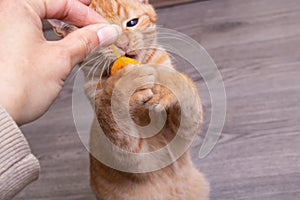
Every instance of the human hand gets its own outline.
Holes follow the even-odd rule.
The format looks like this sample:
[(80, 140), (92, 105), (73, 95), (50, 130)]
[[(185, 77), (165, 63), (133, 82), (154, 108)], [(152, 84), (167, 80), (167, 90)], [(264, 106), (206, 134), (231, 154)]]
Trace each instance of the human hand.
[[(15, 121), (20, 125), (30, 122), (38, 118), (46, 112), (61, 90), (64, 84), (73, 67), (80, 62), (95, 48), (99, 45), (106, 46), (114, 42), (117, 38), (121, 31), (115, 26), (108, 25), (104, 19), (86, 5), (90, 3), (90, 0), (26, 0), (21, 1), (1, 0), (0, 3), (0, 65), (0, 105), (5, 108)], [(75, 25), (82, 28), (70, 34), (62, 40), (52, 42), (46, 41), (43, 35), (41, 19), (58, 19)]]

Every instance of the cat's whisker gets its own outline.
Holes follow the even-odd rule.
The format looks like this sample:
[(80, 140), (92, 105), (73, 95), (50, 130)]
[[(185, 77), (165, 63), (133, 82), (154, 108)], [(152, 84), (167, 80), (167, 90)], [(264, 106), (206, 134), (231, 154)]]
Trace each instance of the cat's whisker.
[(100, 82), (102, 82), (102, 78), (105, 70), (109, 70), (109, 65), (110, 61), (108, 59), (104, 64), (103, 66), (105, 67), (102, 67), (100, 75)]
[(100, 61), (99, 59), (99, 61), (95, 67), (95, 71), (96, 73), (99, 69), (100, 68), (104, 68), (103, 62), (104, 63), (108, 62), (107, 61), (107, 58), (105, 57), (104, 59)]
[(101, 68), (101, 69), (99, 77), (99, 78), (101, 82), (102, 78), (103, 74), (106, 69), (106, 66), (108, 61), (106, 60)]
[(89, 71), (86, 76), (89, 77), (90, 77), (90, 75), (97, 66), (97, 65), (100, 64), (98, 63), (103, 61), (98, 61), (98, 59), (92, 66), (90, 70)]
[(102, 60), (100, 63), (100, 61), (96, 64), (98, 65), (95, 65), (94, 69), (92, 71), (92, 79), (93, 81), (95, 77), (95, 73), (99, 70), (98, 69), (102, 64), (102, 63), (106, 61), (104, 60)]
[(171, 46), (169, 46), (165, 44), (166, 45), (161, 45), (160, 47), (152, 46), (148, 47), (150, 48), (158, 50), (167, 50), (165, 51), (169, 52), (177, 54), (180, 54), (178, 53), (177, 53), (177, 49), (175, 49)]
[(73, 80), (77, 75), (83, 68), (88, 66), (90, 63), (94, 62), (94, 61), (99, 59), (100, 60), (102, 56), (103, 57), (100, 53), (100, 55), (97, 55), (96, 57), (89, 60), (88, 59), (90, 58), (87, 58), (88, 61), (86, 62), (84, 61), (77, 71), (76, 71), (72, 77)]
[[(85, 63), (85, 66), (88, 66), (90, 64), (92, 64), (92, 66), (90, 70), (89, 71), (87, 76), (89, 76), (92, 70), (92, 73), (97, 67), (97, 66), (102, 64), (106, 59), (105, 55), (101, 52), (103, 51), (99, 52), (98, 52), (93, 55), (89, 56), (92, 58), (91, 62), (88, 62), (88, 64)], [(91, 57), (96, 56), (93, 58)]]
[[(170, 32), (166, 33), (165, 32), (161, 32), (159, 33), (150, 39), (155, 39), (157, 38), (158, 40), (162, 38), (171, 38), (169, 37), (178, 39), (182, 40), (182, 39), (178, 34)], [(145, 36), (144, 38), (146, 38)]]
[[(83, 68), (87, 66), (86, 64), (84, 64), (80, 65), (80, 66), (77, 70), (72, 76), (71, 79), (74, 79), (77, 75)], [(95, 59), (89, 61), (89, 63), (95, 60), (97, 58), (93, 58)]]

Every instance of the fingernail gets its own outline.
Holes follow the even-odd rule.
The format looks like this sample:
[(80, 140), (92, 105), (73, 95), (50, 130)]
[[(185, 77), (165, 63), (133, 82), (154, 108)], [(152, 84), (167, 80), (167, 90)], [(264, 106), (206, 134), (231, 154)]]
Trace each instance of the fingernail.
[(97, 32), (98, 37), (100, 42), (100, 47), (106, 47), (114, 43), (122, 33), (122, 28), (120, 26), (116, 25), (112, 24), (114, 25), (109, 25), (104, 27)]

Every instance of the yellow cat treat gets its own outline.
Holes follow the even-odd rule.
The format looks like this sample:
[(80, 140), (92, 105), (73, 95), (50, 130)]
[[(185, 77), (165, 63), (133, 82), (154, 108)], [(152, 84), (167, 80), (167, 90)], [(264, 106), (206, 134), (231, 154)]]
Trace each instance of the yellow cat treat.
[(141, 64), (137, 61), (133, 59), (123, 56), (121, 56), (117, 50), (118, 49), (114, 46), (116, 45), (111, 45), (111, 48), (113, 52), (117, 58), (117, 59), (114, 63), (111, 69), (110, 75), (113, 75), (114, 74), (119, 70), (127, 66), (128, 65), (132, 64), (133, 65), (137, 65)]
[(123, 56), (124, 57), (119, 57), (114, 63), (111, 69), (111, 73), (109, 74), (113, 75), (114, 74), (119, 70), (127, 66), (128, 65), (132, 64), (133, 65), (137, 65), (141, 64), (137, 61), (133, 59)]

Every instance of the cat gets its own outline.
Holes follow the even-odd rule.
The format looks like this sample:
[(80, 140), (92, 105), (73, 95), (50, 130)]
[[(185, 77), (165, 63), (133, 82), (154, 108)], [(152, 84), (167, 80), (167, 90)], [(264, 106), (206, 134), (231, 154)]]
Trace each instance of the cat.
[[(109, 73), (109, 66), (117, 59), (110, 47), (96, 51), (81, 65), (85, 74), (86, 82), (85, 87), (87, 95), (94, 106), (96, 117), (91, 131), (90, 148), (92, 153), (90, 157), (90, 184), (98, 200), (207, 200), (209, 196), (209, 185), (206, 181), (203, 174), (198, 171), (192, 162), (189, 153), (185, 152), (179, 159), (169, 165), (151, 172), (132, 173), (116, 169), (103, 163), (96, 158), (104, 149), (102, 148), (104, 139), (99, 136), (99, 126), (110, 141), (117, 148), (111, 147), (109, 157), (121, 165), (131, 167), (137, 167), (141, 164), (136, 160), (126, 157), (120, 152), (119, 148), (128, 152), (135, 153), (153, 152), (167, 145), (175, 136), (180, 126), (180, 117), (185, 115), (190, 127), (186, 129), (186, 137), (190, 137), (197, 131), (202, 120), (202, 111), (200, 98), (193, 82), (187, 76), (182, 75), (183, 79), (177, 79), (173, 70), (170, 70), (170, 76), (165, 76), (160, 69), (160, 65), (173, 69), (173, 65), (169, 54), (157, 43), (156, 22), (156, 13), (152, 5), (146, 0), (92, 0), (90, 6), (112, 24), (116, 24), (122, 27), (123, 33), (118, 39), (115, 44), (120, 54), (134, 59), (141, 63), (140, 71), (135, 71), (136, 66), (130, 66), (123, 68), (111, 77)], [(118, 103), (120, 108), (129, 104), (129, 110), (132, 120), (140, 126), (145, 126), (151, 122), (149, 115), (150, 110), (165, 110), (167, 114), (165, 124), (158, 134), (149, 138), (138, 138), (124, 133), (116, 123), (112, 111), (112, 98), (114, 90), (119, 81), (130, 73), (131, 78), (127, 78), (123, 88), (129, 87), (134, 80), (143, 79), (151, 80), (155, 79), (166, 80), (182, 91), (179, 95), (184, 95), (184, 90), (191, 91), (193, 99), (187, 99), (184, 103), (188, 109), (180, 109), (180, 104), (177, 97), (167, 87), (157, 84), (149, 84), (137, 89), (132, 95), (128, 103), (119, 96)], [(66, 30), (55, 30), (59, 33), (66, 34), (73, 27)], [(129, 127), (137, 136), (141, 135), (134, 127)], [(158, 158), (153, 158), (153, 165)]]

